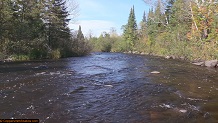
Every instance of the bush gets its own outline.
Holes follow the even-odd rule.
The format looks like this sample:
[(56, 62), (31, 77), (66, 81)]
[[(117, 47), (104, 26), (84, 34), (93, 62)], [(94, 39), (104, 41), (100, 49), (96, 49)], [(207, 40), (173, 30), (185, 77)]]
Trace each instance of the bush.
[(30, 53), (29, 55), (30, 59), (41, 59), (46, 58), (47, 54), (46, 51), (37, 49), (33, 49)]
[(126, 43), (122, 37), (120, 36), (118, 37), (114, 37), (114, 41), (112, 45), (112, 49), (110, 49), (114, 52), (124, 52), (128, 49), (125, 48), (127, 48)]
[(52, 50), (50, 54), (50, 58), (55, 59), (59, 59), (61, 56), (60, 50), (58, 49), (54, 50)]
[(12, 61), (25, 61), (30, 60), (29, 56), (27, 55), (12, 55), (11, 57)]
[(3, 53), (0, 52), (0, 61), (4, 60), (5, 57)]
[(112, 44), (109, 42), (107, 42), (103, 44), (101, 51), (104, 52), (110, 52), (112, 48)]

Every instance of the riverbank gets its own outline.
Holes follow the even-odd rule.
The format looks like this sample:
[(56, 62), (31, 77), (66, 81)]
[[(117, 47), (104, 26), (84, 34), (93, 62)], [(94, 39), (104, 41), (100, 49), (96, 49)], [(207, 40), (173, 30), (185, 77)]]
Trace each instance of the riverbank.
[(197, 59), (191, 60), (183, 56), (178, 57), (180, 56), (168, 55), (164, 56), (166, 55), (160, 55), (149, 53), (134, 51), (133, 52), (129, 51), (130, 52), (125, 52), (123, 53), (132, 54), (147, 55), (155, 56), (160, 57), (167, 59), (175, 59), (189, 62), (190, 63), (197, 66), (207, 67), (214, 68), (218, 67), (218, 60), (207, 60)]
[(32, 57), (28, 55), (4, 55), (0, 54), (0, 63), (9, 62), (25, 61), (29, 61), (42, 60), (55, 60), (63, 58), (77, 57), (81, 57), (86, 56), (90, 54), (90, 51), (83, 51), (85, 52), (80, 52), (68, 54), (67, 56), (61, 56), (60, 52), (56, 53), (58, 52), (51, 54), (47, 55), (49, 56), (39, 57)]
[[(197, 66), (207, 67), (214, 68), (218, 67), (218, 60), (207, 60), (197, 59), (191, 60), (186, 57), (182, 56), (178, 57), (180, 56), (170, 55), (161, 55), (150, 53), (141, 52), (137, 51), (132, 51), (127, 52), (122, 52), (126, 54), (131, 54), (146, 55), (161, 57), (167, 59), (171, 59), (185, 61)], [(32, 60), (27, 57), (28, 56), (23, 56), (24, 55), (20, 56), (15, 56), (17, 57), (11, 56), (4, 59), (1, 58), (0, 61), (0, 63), (9, 62), (24, 61), (30, 61)], [(82, 55), (80, 56), (85, 56), (83, 55)], [(78, 57), (77, 55), (76, 57)]]

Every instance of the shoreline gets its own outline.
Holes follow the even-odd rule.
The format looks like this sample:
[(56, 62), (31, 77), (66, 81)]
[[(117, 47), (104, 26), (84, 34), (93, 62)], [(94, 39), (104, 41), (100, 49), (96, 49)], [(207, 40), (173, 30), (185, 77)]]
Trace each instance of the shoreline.
[(165, 55), (160, 55), (149, 53), (135, 51), (131, 52), (130, 51), (128, 52), (124, 52), (122, 53), (129, 54), (134, 54), (143, 55), (147, 55), (161, 57), (166, 59), (170, 59), (177, 60), (186, 61), (196, 66), (206, 67), (213, 68), (217, 68), (218, 66), (218, 60), (214, 59), (215, 60), (206, 60), (198, 59), (190, 60), (187, 58), (183, 56), (178, 57), (180, 56), (169, 55), (163, 56)]
[[(213, 68), (217, 68), (218, 66), (218, 60), (214, 59), (216, 60), (207, 60), (197, 59), (191, 60), (185, 57), (181, 56), (168, 55), (164, 56), (166, 55), (159, 55), (151, 53), (140, 52), (136, 51), (132, 51), (127, 52), (121, 52), (119, 53), (130, 54), (145, 55), (154, 56), (163, 58), (168, 59), (179, 60), (188, 62), (196, 66), (206, 67)], [(17, 62), (25, 62), (34, 61), (49, 60), (53, 60), (51, 59), (44, 59), (28, 60), (13, 60), (13, 59), (9, 57), (9, 58), (4, 59), (0, 59), (0, 63), (4, 63)], [(84, 56), (79, 56), (82, 57)], [(113, 53), (112, 51), (111, 53)], [(61, 57), (60, 59), (62, 59)]]

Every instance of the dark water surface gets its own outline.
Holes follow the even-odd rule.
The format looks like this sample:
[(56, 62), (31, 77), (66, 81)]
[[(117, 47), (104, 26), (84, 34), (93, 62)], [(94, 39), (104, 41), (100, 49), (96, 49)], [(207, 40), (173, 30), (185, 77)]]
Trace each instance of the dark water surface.
[[(170, 60), (155, 57), (116, 53), (95, 53), (86, 57), (62, 59), (57, 61), (44, 61), (26, 62), (8, 63), (0, 64), (0, 118), (9, 118), (20, 119), (33, 118), (40, 119), (40, 123), (76, 123), (80, 122), (84, 123), (88, 122), (93, 123), (103, 122), (108, 123), (163, 123), (183, 123), (187, 122), (194, 123), (218, 122), (218, 75), (217, 70), (201, 67), (194, 66), (189, 63), (185, 63), (180, 61)], [(160, 71), (160, 74), (151, 74), (152, 71)]]

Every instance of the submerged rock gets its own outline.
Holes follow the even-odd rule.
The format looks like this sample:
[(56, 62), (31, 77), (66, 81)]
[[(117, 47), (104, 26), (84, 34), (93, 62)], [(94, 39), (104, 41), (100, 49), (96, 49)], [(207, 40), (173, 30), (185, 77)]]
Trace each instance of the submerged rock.
[(83, 86), (81, 86), (79, 87), (69, 93), (72, 94), (73, 94), (78, 92), (86, 88)]
[(113, 85), (103, 85), (106, 87), (113, 87)]
[(48, 69), (48, 66), (44, 65), (41, 65), (33, 68), (40, 69)]
[(161, 104), (163, 105), (158, 105), (162, 108), (169, 108), (167, 109), (173, 108), (173, 107), (167, 104)]
[(39, 75), (43, 75), (47, 72), (43, 72), (39, 73), (36, 73), (37, 77)]

